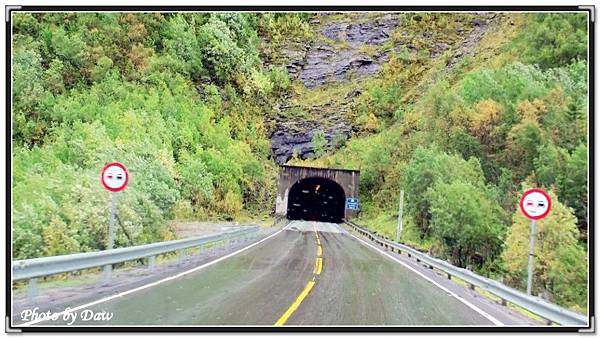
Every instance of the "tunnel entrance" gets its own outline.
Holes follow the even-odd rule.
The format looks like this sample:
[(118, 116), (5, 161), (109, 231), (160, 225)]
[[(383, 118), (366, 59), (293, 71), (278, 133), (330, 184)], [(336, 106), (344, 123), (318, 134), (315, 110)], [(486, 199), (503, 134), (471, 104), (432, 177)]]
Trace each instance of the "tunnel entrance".
[(328, 179), (317, 177), (311, 177), (300, 180), (293, 185), (289, 192), (287, 208), (287, 218), (291, 220), (302, 220), (341, 223), (344, 217), (345, 207), (345, 194), (343, 188), (336, 182)]

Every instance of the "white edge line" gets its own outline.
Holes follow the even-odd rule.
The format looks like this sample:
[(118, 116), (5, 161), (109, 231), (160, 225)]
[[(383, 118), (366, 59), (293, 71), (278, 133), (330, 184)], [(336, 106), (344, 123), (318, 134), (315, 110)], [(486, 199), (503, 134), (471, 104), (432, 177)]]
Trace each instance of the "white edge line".
[(500, 321), (489, 314), (468, 301), (430, 278), (404, 262), (384, 251), (371, 244), (349, 232), (347, 233), (365, 245), (370, 247), (375, 250), (381, 254), (386, 256), (399, 263), (410, 270), (433, 284), (449, 294), (481, 315), (493, 323), (498, 326), (504, 326), (505, 324)]
[[(151, 287), (165, 282), (170, 281), (189, 274), (215, 264), (226, 259), (249, 249), (277, 235), (283, 231), (283, 229), (281, 229), (276, 232), (261, 240), (234, 252), (202, 265), (180, 273), (142, 286), (116, 294), (67, 310), (54, 314), (57, 316), (62, 316), (66, 313), (77, 311), (94, 305), (102, 303)], [(14, 327), (28, 326), (49, 320), (49, 317), (37, 319)]]

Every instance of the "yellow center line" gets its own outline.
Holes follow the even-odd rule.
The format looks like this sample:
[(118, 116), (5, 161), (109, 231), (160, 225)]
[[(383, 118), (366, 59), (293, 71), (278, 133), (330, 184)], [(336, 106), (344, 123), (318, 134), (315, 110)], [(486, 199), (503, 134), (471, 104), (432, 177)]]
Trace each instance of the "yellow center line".
[(308, 295), (316, 283), (315, 278), (318, 275), (320, 275), (323, 269), (323, 257), (322, 259), (323, 251), (319, 237), (318, 232), (315, 225), (313, 225), (314, 230), (317, 243), (317, 256), (313, 272), (313, 276), (312, 280), (308, 282), (306, 286), (300, 294), (296, 299), (285, 312), (277, 321), (273, 326), (283, 326), (287, 321), (291, 315), (295, 312), (302, 302)]
[(315, 283), (314, 281), (309, 281), (305, 288), (297, 298), (287, 310), (277, 321), (274, 325), (275, 326), (282, 326), (295, 311), (299, 306), (300, 304), (309, 293), (313, 287)]
[(316, 275), (320, 275), (322, 271), (323, 263), (323, 259), (320, 257), (318, 257), (316, 262), (315, 273)]

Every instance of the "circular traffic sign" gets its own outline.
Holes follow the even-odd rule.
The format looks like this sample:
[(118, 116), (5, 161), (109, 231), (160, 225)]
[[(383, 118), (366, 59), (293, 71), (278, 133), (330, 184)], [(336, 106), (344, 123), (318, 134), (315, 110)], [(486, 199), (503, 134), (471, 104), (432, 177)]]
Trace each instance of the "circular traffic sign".
[(124, 189), (128, 182), (128, 172), (124, 165), (118, 162), (113, 162), (105, 165), (102, 170), (101, 175), (101, 179), (102, 183), (106, 189), (112, 192), (116, 192), (120, 191)]
[(524, 215), (528, 218), (532, 220), (538, 220), (542, 219), (547, 216), (551, 209), (552, 203), (550, 197), (544, 190), (538, 188), (534, 188), (528, 190), (524, 192), (520, 200), (520, 208)]

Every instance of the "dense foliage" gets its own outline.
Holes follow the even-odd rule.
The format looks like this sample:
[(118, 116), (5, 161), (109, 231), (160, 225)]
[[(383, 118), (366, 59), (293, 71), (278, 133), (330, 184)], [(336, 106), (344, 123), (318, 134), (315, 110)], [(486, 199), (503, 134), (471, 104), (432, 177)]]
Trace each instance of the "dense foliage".
[[(270, 211), (264, 207), (272, 201), (274, 164), (269, 161), (270, 151), (264, 124), (265, 106), (285, 90), (287, 75), (278, 68), (264, 69), (258, 56), (257, 27), (261, 18), (247, 14), (34, 14), (18, 13), (14, 16), (13, 85), (13, 251), (15, 259), (102, 249), (105, 245), (109, 196), (99, 183), (99, 169), (109, 161), (121, 161), (128, 167), (131, 175), (130, 185), (119, 197), (119, 220), (136, 244), (172, 237), (165, 224), (168, 219), (236, 218), (240, 213), (260, 214)], [(131, 244), (120, 229), (116, 245)]]

